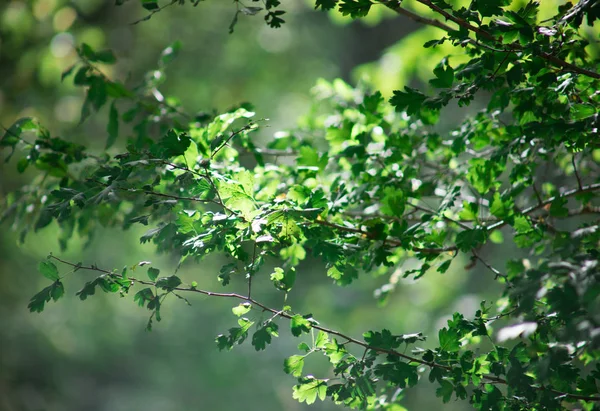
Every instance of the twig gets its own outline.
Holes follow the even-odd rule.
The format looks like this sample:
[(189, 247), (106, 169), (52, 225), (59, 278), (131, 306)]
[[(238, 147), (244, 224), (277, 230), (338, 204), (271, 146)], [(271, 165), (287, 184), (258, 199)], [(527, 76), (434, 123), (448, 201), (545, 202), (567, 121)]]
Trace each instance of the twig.
[[(327, 328), (317, 324), (312, 324), (310, 327), (347, 340), (347, 343), (352, 343), (377, 353), (399, 357), (414, 363), (448, 371), (452, 371), (452, 367), (434, 362), (429, 362), (394, 350), (372, 346), (365, 342), (349, 336), (335, 330)], [(292, 319), (293, 315), (287, 312), (271, 308), (248, 296), (244, 296), (236, 293), (221, 293), (208, 291), (195, 288), (188, 288), (179, 286), (172, 289), (173, 290), (184, 292), (192, 292), (214, 297), (232, 298), (242, 300), (278, 316), (288, 319)], [(77, 269), (101, 272), (119, 278), (123, 278), (120, 274), (93, 266), (84, 266), (80, 264), (74, 264), (52, 255), (48, 258), (50, 258)], [(537, 390), (548, 390), (558, 395), (578, 400), (589, 401), (600, 401), (600, 397), (588, 396), (568, 393), (542, 387), (538, 387)], [(501, 384), (507, 384), (507, 380), (489, 374), (485, 374), (481, 377), (489, 382)], [(156, 286), (155, 282), (145, 280), (141, 280), (131, 277), (126, 278), (132, 282), (152, 286)]]
[[(443, 17), (493, 43), (503, 47), (505, 46), (487, 31), (472, 25), (466, 21), (451, 14), (433, 3), (429, 0), (416, 0), (420, 3), (428, 7), (432, 10), (443, 16)], [(381, 3), (387, 7), (399, 14), (403, 15), (421, 23), (439, 28), (447, 32), (453, 32), (457, 30), (437, 20), (423, 17), (400, 7), (400, 2), (388, 0)], [(600, 79), (600, 74), (567, 62), (553, 55), (546, 52), (540, 52), (538, 56), (561, 68), (596, 79)], [(497, 49), (473, 39), (468, 39), (469, 43), (490, 49), (494, 51), (508, 53), (515, 51), (525, 51), (523, 47), (519, 44), (515, 43), (509, 45), (510, 49)]]
[(214, 150), (210, 157), (211, 160), (215, 157), (218, 152), (224, 147), (236, 136), (245, 131), (254, 129), (254, 127), (256, 123), (250, 122), (250, 123), (240, 129), (236, 131), (232, 132), (225, 142), (224, 142)]
[(135, 25), (141, 22), (149, 20), (155, 14), (176, 3), (177, 3), (177, 0), (171, 0), (171, 2), (151, 11), (148, 15), (130, 24)]
[(572, 163), (574, 171), (577, 181), (579, 190), (583, 189), (582, 188), (582, 181), (578, 172), (576, 164), (576, 154), (574, 153), (572, 157)]
[[(579, 188), (570, 190), (563, 193), (563, 194), (552, 197), (535, 205), (522, 210), (522, 215), (527, 215), (542, 208), (560, 198), (568, 198), (576, 195), (581, 194), (592, 192), (600, 190), (600, 183), (595, 183), (597, 184), (593, 184)], [(509, 223), (505, 220), (501, 220), (487, 227), (488, 231), (494, 230), (504, 226)]]
[(495, 280), (499, 278), (500, 277), (507, 281), (508, 284), (508, 279), (506, 275), (501, 273), (501, 272), (492, 266), (488, 263), (473, 249), (471, 251), (474, 257), (481, 262), (491, 271), (495, 274)]

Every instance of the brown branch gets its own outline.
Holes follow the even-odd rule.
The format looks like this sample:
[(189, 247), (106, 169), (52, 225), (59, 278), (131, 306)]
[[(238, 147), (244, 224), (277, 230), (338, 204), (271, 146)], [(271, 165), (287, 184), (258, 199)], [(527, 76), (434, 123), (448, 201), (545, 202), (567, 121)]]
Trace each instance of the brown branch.
[(215, 157), (222, 148), (229, 144), (230, 141), (236, 136), (245, 131), (251, 130), (255, 128), (254, 127), (256, 123), (250, 122), (250, 123), (238, 130), (231, 133), (231, 135), (219, 146), (214, 150), (210, 157), (211, 160)]
[[(349, 227), (333, 223), (323, 220), (314, 220), (313, 223), (324, 226), (330, 227), (337, 230), (359, 234), (369, 239), (376, 239), (372, 233), (368, 231), (356, 228)], [(433, 248), (412, 247), (412, 251), (431, 254), (439, 254), (447, 252), (456, 251), (458, 247), (454, 246), (447, 246), (449, 247)], [(393, 238), (389, 237), (382, 240), (385, 243), (394, 247), (400, 247), (402, 244), (400, 240)]]
[[(509, 53), (515, 51), (526, 51), (520, 44), (514, 43), (509, 45), (509, 49), (505, 49), (502, 43), (487, 31), (472, 25), (463, 19), (455, 16), (434, 4), (429, 0), (418, 0), (416, 1), (428, 7), (448, 20), (453, 22), (458, 25), (503, 48), (496, 49), (473, 39), (469, 39), (470, 44), (475, 44), (482, 47), (489, 48), (495, 51)], [(417, 22), (439, 28), (447, 32), (457, 31), (451, 27), (435, 19), (427, 18), (421, 16), (400, 7), (400, 2), (388, 0), (381, 2), (388, 8)], [(541, 52), (537, 55), (553, 64), (566, 70), (570, 71), (596, 79), (600, 79), (600, 74), (590, 70), (576, 66), (546, 52)]]
[[(555, 196), (548, 199), (535, 205), (522, 210), (522, 215), (527, 215), (532, 213), (550, 204), (557, 199), (562, 198), (568, 198), (577, 195), (596, 191), (600, 190), (600, 183), (595, 183), (597, 184), (593, 184), (579, 188), (567, 191), (560, 195)], [(487, 231), (491, 231), (495, 229), (498, 229), (508, 224), (507, 220), (501, 220), (487, 227)]]
[[(212, 200), (208, 199), (203, 199), (196, 197), (190, 197), (180, 196), (162, 193), (157, 192), (148, 190), (142, 190), (134, 188), (126, 188), (116, 187), (103, 182), (96, 180), (92, 180), (95, 182), (106, 187), (109, 187), (115, 190), (132, 193), (141, 192), (148, 195), (166, 198), (182, 201), (186, 201), (197, 202), (207, 204), (211, 203), (217, 205), (221, 207), (232, 215), (237, 215), (236, 213), (228, 207), (221, 201)], [(238, 215), (241, 219), (243, 217)]]
[[(321, 326), (317, 324), (311, 324), (312, 328), (337, 336), (346, 340), (346, 343), (352, 343), (374, 352), (398, 357), (414, 363), (448, 371), (452, 371), (452, 367), (434, 362), (429, 362), (397, 351), (392, 349), (388, 349), (372, 346), (365, 342), (349, 336), (338, 331)], [(176, 287), (171, 290), (186, 292), (192, 292), (214, 297), (230, 298), (242, 300), (273, 314), (288, 319), (292, 319), (293, 315), (287, 312), (271, 308), (250, 297), (235, 293), (221, 293), (208, 291), (190, 287)], [(50, 258), (72, 267), (76, 270), (80, 269), (84, 270), (95, 271), (119, 278), (123, 278), (120, 274), (96, 267), (95, 265), (89, 266), (84, 266), (80, 264), (74, 264), (52, 255), (51, 254)], [(548, 390), (558, 395), (578, 400), (589, 401), (600, 401), (600, 397), (588, 396), (568, 393), (546, 388), (542, 386), (537, 388), (539, 390)], [(507, 380), (492, 375), (485, 374), (480, 377), (490, 382), (507, 385)], [(141, 280), (131, 277), (126, 278), (135, 283), (152, 286), (156, 286), (156, 282)]]
[(488, 263), (473, 249), (471, 251), (475, 259), (479, 260), (482, 263), (492, 272), (496, 275), (494, 279), (498, 279), (500, 277), (507, 281), (508, 283), (508, 279), (506, 275), (501, 273), (501, 272), (492, 266)]

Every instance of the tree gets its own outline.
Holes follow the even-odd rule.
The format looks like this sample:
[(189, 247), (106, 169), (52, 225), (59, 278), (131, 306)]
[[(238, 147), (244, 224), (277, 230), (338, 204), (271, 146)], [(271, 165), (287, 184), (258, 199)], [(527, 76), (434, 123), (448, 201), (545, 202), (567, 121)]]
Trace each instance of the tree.
[[(401, 15), (442, 30), (445, 35), (428, 40), (424, 48), (452, 46), (452, 52), (435, 67), (427, 90), (410, 87), (395, 91), (389, 101), (368, 86), (352, 87), (341, 81), (317, 83), (317, 110), (312, 111), (295, 130), (278, 133), (266, 147), (258, 147), (254, 137), (266, 120), (256, 120), (251, 105), (243, 104), (219, 115), (191, 115), (158, 89), (163, 74), (181, 46), (177, 42), (164, 50), (156, 68), (135, 88), (109, 78), (101, 68), (117, 61), (112, 51), (78, 46), (79, 63), (62, 74), (87, 91), (80, 121), (109, 104), (106, 150), (98, 155), (75, 143), (55, 136), (34, 118), (22, 118), (6, 130), (0, 143), (21, 172), (34, 167), (39, 178), (4, 199), (2, 218), (25, 233), (38, 230), (57, 220), (64, 231), (58, 242), (64, 250), (74, 233), (89, 239), (98, 225), (128, 228), (137, 223), (149, 228), (139, 240), (178, 257), (179, 264), (217, 254), (225, 260), (218, 275), (223, 287), (243, 277), (247, 292), (208, 291), (150, 266), (142, 277), (138, 274), (145, 261), (119, 270), (69, 261), (53, 254), (39, 264), (39, 271), (52, 283), (30, 299), (29, 310), (38, 312), (65, 295), (65, 276), (82, 269), (98, 275), (75, 294), (84, 301), (98, 290), (128, 296), (149, 311), (148, 330), (161, 318), (164, 299), (173, 295), (183, 301), (195, 294), (231, 299), (237, 324), (215, 339), (219, 349), (228, 350), (247, 341), (258, 351), (266, 349), (284, 324), (296, 338), (310, 335), (284, 363), (283, 371), (298, 379), (291, 395), (308, 404), (327, 398), (352, 408), (400, 410), (401, 391), (428, 378), (444, 403), (458, 397), (480, 410), (524, 409), (596, 409), (599, 403), (600, 286), (598, 213), (599, 169), (599, 84), (597, 43), (588, 30), (600, 17), (600, 4), (588, 0), (562, 5), (550, 19), (540, 20), (536, 2), (472, 1), (467, 9), (441, 1), (417, 0), (423, 8), (408, 9), (397, 1), (316, 0), (316, 8), (339, 11), (354, 18), (366, 17), (373, 7), (386, 7)], [(298, 312), (286, 302), (296, 283), (296, 268), (310, 253), (328, 266), (325, 274), (341, 287), (368, 273), (391, 274), (389, 283), (379, 291), (382, 301), (393, 292), (399, 278), (444, 274), (460, 255), (471, 259), (465, 270), (481, 263), (504, 288), (497, 306), (484, 302), (476, 313), (457, 313), (439, 331), (434, 348), (422, 348), (424, 334), (393, 335), (388, 329), (368, 330), (359, 338), (322, 325), (310, 313)], [(478, 95), (488, 96), (488, 103), (447, 134), (435, 131), (441, 110), (452, 103), (468, 107)], [(275, 0), (259, 3), (247, 6), (237, 1), (231, 32), (240, 16), (265, 13), (266, 23), (275, 28), (284, 24), (282, 4)], [(252, 283), (257, 276), (268, 276), (281, 295), (281, 305), (269, 306), (255, 298)], [(481, 253), (505, 240), (529, 257), (505, 258), (505, 264), (496, 268)], [(315, 377), (304, 371), (305, 358), (320, 353), (330, 359), (330, 376)], [(165, 7), (187, 2), (141, 1), (150, 18)], [(109, 150), (124, 133), (131, 132), (125, 151), (114, 155)]]

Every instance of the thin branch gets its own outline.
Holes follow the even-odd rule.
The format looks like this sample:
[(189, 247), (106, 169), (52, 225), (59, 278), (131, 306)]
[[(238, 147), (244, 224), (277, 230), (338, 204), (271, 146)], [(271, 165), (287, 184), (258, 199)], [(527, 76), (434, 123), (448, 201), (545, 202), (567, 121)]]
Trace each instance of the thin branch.
[(572, 164), (577, 181), (579, 190), (583, 189), (582, 188), (582, 181), (578, 172), (576, 164), (576, 154), (573, 154), (572, 159)]
[(236, 136), (245, 131), (252, 130), (255, 128), (256, 123), (251, 122), (237, 131), (232, 132), (225, 142), (224, 142), (214, 150), (210, 157), (211, 161), (218, 153), (218, 152), (227, 145), (228, 145), (231, 140)]
[[(563, 199), (567, 198), (581, 194), (592, 192), (600, 190), (600, 183), (595, 183), (597, 184), (593, 184), (579, 188), (567, 191), (562, 194), (552, 197), (535, 205), (522, 210), (522, 215), (527, 215), (540, 209), (560, 198)], [(487, 227), (488, 231), (500, 228), (508, 224), (507, 220), (501, 220)]]
[(423, 206), (417, 205), (410, 203), (406, 204), (418, 210), (432, 214), (436, 215), (440, 215), (443, 219), (449, 222), (451, 222), (459, 226), (464, 229), (470, 230), (472, 228), (458, 220), (453, 219), (437, 212), (436, 211)]
[(471, 251), (474, 257), (482, 263), (491, 271), (495, 274), (495, 280), (499, 278), (502, 278), (508, 282), (508, 279), (506, 275), (501, 273), (501, 272), (492, 266), (488, 263), (473, 249)]
[[(221, 202), (214, 200), (207, 199), (203, 199), (196, 197), (190, 197), (180, 196), (162, 193), (157, 192), (148, 190), (142, 190), (134, 188), (126, 188), (116, 187), (103, 182), (96, 180), (92, 180), (95, 182), (106, 187), (109, 187), (115, 190), (126, 192), (134, 193), (138, 191), (148, 195), (166, 198), (182, 201), (189, 201), (202, 203), (206, 204), (210, 203), (215, 204), (223, 208), (224, 210), (229, 212), (233, 215), (237, 215), (236, 213)], [(238, 216), (242, 219), (244, 217)]]
[(171, 3), (168, 3), (156, 9), (152, 10), (149, 14), (144, 17), (133, 22), (131, 25), (136, 25), (141, 22), (146, 21), (151, 19), (153, 15), (163, 10), (168, 7), (173, 5), (177, 3), (177, 0), (171, 0)]
[(252, 283), (252, 279), (254, 272), (254, 267), (256, 260), (256, 255), (257, 243), (258, 242), (254, 241), (253, 252), (252, 260), (251, 264), (250, 269), (248, 272), (248, 299), (252, 298), (251, 297)]
[[(321, 326), (317, 324), (312, 324), (311, 328), (316, 329), (347, 340), (347, 343), (352, 343), (377, 353), (399, 357), (414, 363), (448, 371), (452, 371), (452, 367), (434, 362), (429, 362), (394, 350), (372, 346), (365, 342), (349, 336), (338, 331)], [(172, 289), (181, 292), (192, 292), (214, 297), (232, 298), (242, 300), (278, 316), (288, 319), (292, 319), (293, 315), (287, 312), (271, 308), (248, 296), (244, 296), (236, 293), (221, 293), (208, 291), (195, 288), (188, 288), (179, 286)], [(119, 278), (123, 278), (120, 274), (103, 269), (94, 265), (90, 266), (84, 266), (80, 264), (74, 264), (52, 255), (49, 257), (76, 269), (95, 271)], [(568, 393), (546, 388), (542, 386), (536, 389), (550, 391), (558, 395), (578, 400), (589, 401), (600, 401), (600, 397), (588, 396)], [(486, 374), (481, 377), (489, 382), (501, 384), (507, 384), (507, 380), (492, 375)], [(155, 282), (128, 277), (126, 278), (132, 282), (152, 286), (156, 286)]]
[[(458, 25), (503, 48), (497, 49), (473, 39), (468, 39), (469, 43), (494, 50), (494, 51), (508, 53), (515, 51), (525, 51), (523, 47), (519, 44), (515, 43), (509, 45), (510, 49), (505, 49), (503, 44), (487, 31), (472, 25), (466, 21), (449, 13), (429, 0), (416, 0), (441, 15), (448, 20), (453, 22)], [(385, 6), (399, 14), (403, 15), (413, 20), (421, 23), (439, 28), (447, 32), (452, 32), (456, 30), (442, 22), (435, 19), (426, 18), (409, 11), (401, 7), (399, 1), (390, 0), (382, 2)], [(570, 71), (596, 79), (600, 79), (600, 74), (590, 70), (576, 66), (546, 52), (540, 52), (538, 56), (557, 66)]]

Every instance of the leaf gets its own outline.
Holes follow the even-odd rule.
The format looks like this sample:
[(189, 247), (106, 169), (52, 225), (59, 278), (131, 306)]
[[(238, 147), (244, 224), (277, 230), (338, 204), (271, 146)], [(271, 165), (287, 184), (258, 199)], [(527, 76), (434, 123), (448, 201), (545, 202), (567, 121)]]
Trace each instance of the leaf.
[(167, 290), (171, 290), (177, 287), (182, 283), (179, 277), (178, 277), (174, 275), (167, 277), (163, 277), (157, 280), (156, 283), (156, 287), (161, 288)]
[(146, 10), (151, 11), (159, 9), (159, 6), (156, 0), (141, 0), (142, 5)]
[(485, 243), (486, 239), (486, 230), (479, 228), (473, 229), (466, 229), (457, 234), (456, 239), (456, 244), (459, 249), (464, 252), (467, 252)]
[(302, 380), (302, 383), (293, 387), (293, 398), (298, 400), (300, 402), (306, 402), (307, 405), (313, 404), (316, 400), (317, 396), (320, 400), (324, 400), (326, 398), (327, 390), (327, 380), (322, 380), (311, 378), (307, 378)]
[(147, 274), (149, 278), (151, 281), (155, 281), (159, 274), (160, 274), (160, 270), (156, 268), (152, 267), (151, 267), (149, 268), (148, 269)]
[(298, 355), (294, 355), (284, 360), (284, 371), (286, 374), (290, 374), (296, 377), (301, 377), (304, 364), (304, 356)]
[(232, 310), (233, 314), (239, 317), (240, 317), (246, 314), (251, 310), (252, 306), (250, 303), (242, 303), (237, 306), (233, 307)]
[(144, 305), (148, 302), (153, 300), (154, 299), (154, 295), (151, 289), (149, 288), (145, 288), (137, 292), (134, 296), (134, 300), (139, 306), (144, 307)]
[(28, 305), (30, 312), (36, 312), (41, 313), (44, 309), (45, 303), (51, 300), (56, 301), (64, 295), (64, 288), (63, 283), (57, 280), (51, 285), (45, 288), (41, 291), (32, 297)]
[(109, 114), (109, 119), (107, 127), (107, 132), (109, 136), (106, 143), (105, 149), (110, 148), (115, 142), (118, 136), (119, 130), (119, 116), (114, 100), (110, 107)]
[(443, 402), (445, 403), (449, 402), (453, 393), (454, 389), (453, 385), (449, 382), (443, 379), (440, 383), (440, 387), (436, 389), (436, 395), (437, 397), (441, 397)]
[(47, 260), (41, 261), (38, 266), (38, 271), (47, 278), (53, 281), (59, 280), (60, 276), (57, 268), (55, 264), (50, 261)]
[(292, 334), (297, 337), (304, 333), (308, 333), (312, 327), (312, 323), (315, 322), (310, 314), (303, 316), (297, 314), (292, 317), (290, 322), (291, 330)]
[(326, 346), (329, 342), (329, 337), (327, 333), (321, 330), (320, 329), (315, 340), (315, 346), (316, 348), (320, 348), (322, 349), (326, 347)]
[(409, 87), (405, 87), (405, 91), (394, 91), (393, 95), (390, 100), (390, 104), (395, 107), (396, 111), (400, 112), (402, 111), (406, 111), (408, 115), (412, 115), (417, 114), (420, 112), (422, 104), (427, 98), (424, 94), (415, 89)]
[(433, 72), (436, 78), (429, 81), (431, 85), (437, 88), (451, 88), (454, 80), (454, 72), (453, 68), (449, 66), (445, 58), (441, 63), (436, 66)]
[(338, 1), (339, 0), (316, 0), (315, 9), (321, 8), (323, 10), (329, 10), (333, 9), (336, 5)]
[(366, 16), (369, 12), (372, 4), (371, 0), (341, 0), (339, 4), (339, 11), (344, 15), (349, 15), (354, 18)]
[(594, 115), (598, 112), (598, 109), (592, 105), (588, 104), (574, 104), (571, 108), (571, 114), (574, 119), (577, 120), (585, 119)]
[(246, 15), (252, 16), (257, 14), (258, 13), (263, 10), (261, 7), (242, 7), (240, 10)]
[(449, 330), (446, 328), (441, 328), (438, 333), (440, 345), (440, 349), (445, 351), (452, 352), (457, 352), (460, 348), (460, 344), (458, 332), (454, 329)]
[(406, 200), (403, 192), (399, 190), (392, 187), (384, 187), (384, 195), (382, 201), (381, 212), (386, 215), (391, 216), (399, 217), (403, 215), (405, 208)]
[(295, 282), (296, 277), (296, 273), (293, 267), (286, 271), (279, 267), (274, 267), (275, 272), (271, 274), (270, 278), (273, 282), (276, 288), (288, 292), (291, 290)]
[(50, 301), (52, 289), (52, 285), (45, 288), (41, 291), (33, 296), (30, 300), (28, 307), (31, 312), (36, 312), (41, 313), (44, 309), (45, 303)]
[(270, 322), (255, 332), (252, 339), (252, 345), (255, 347), (256, 351), (264, 350), (268, 344), (270, 344), (272, 340), (272, 337), (278, 337), (278, 325), (272, 322)]
[(151, 147), (152, 154), (160, 158), (166, 159), (177, 156), (184, 155), (191, 142), (190, 137), (185, 133), (177, 133), (175, 130), (171, 129), (163, 136), (159, 142)]

